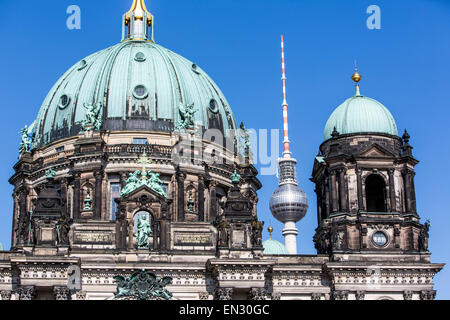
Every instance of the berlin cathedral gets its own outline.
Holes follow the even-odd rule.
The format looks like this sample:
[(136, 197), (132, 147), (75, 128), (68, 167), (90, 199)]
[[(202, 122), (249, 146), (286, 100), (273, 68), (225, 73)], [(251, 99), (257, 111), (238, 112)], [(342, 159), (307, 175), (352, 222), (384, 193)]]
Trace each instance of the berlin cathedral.
[(297, 224), (308, 212), (308, 201), (296, 176), (296, 161), (289, 149), (284, 63), (284, 48), (282, 44), (283, 88), (284, 150), (279, 162), (279, 185), (270, 199), (270, 209), (274, 217), (283, 224), (284, 243), (272, 239), (262, 240), (264, 224), (257, 216), (258, 190), (262, 188), (251, 157), (249, 133), (243, 124), (238, 125), (226, 98), (211, 78), (198, 65), (153, 42), (154, 20), (143, 0), (134, 0), (131, 9), (123, 15), (122, 42), (82, 59), (65, 72), (48, 93), (34, 122), (22, 130), (19, 159), (9, 181), (14, 187), (11, 249), (0, 252), (0, 300), (433, 300), (436, 295), (432, 279), (445, 265), (431, 263), (428, 247), (430, 222), (422, 222), (416, 208), (414, 178), (416, 161), (407, 131), (400, 136), (394, 118), (383, 104), (360, 93), (359, 84), (361, 76), (356, 69), (352, 77), (357, 91), (336, 109), (328, 119), (318, 154), (311, 157), (314, 162), (311, 180), (315, 185), (318, 223), (314, 239), (317, 255), (297, 254)]

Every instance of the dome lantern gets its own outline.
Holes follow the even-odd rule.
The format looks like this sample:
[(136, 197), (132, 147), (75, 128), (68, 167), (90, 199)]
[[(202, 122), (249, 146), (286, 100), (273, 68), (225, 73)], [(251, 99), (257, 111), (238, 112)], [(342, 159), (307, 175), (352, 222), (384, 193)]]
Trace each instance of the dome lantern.
[(133, 0), (133, 4), (128, 12), (124, 14), (123, 19), (122, 41), (132, 40), (145, 41), (150, 41), (154, 42), (153, 22), (154, 20), (153, 15), (146, 9), (145, 0)]

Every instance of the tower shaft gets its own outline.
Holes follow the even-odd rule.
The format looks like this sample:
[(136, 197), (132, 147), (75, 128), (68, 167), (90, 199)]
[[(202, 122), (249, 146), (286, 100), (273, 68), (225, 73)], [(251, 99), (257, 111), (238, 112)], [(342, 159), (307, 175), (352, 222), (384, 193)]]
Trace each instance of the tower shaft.
[(283, 97), (283, 102), (282, 106), (283, 110), (283, 120), (284, 138), (283, 142), (284, 146), (284, 150), (283, 155), (284, 158), (290, 158), (291, 152), (290, 154), (290, 149), (289, 145), (290, 143), (289, 139), (288, 118), (287, 107), (288, 109), (286, 90), (286, 79), (287, 81), (285, 70), (285, 63), (284, 42), (284, 38), (282, 34), (281, 38), (282, 72)]

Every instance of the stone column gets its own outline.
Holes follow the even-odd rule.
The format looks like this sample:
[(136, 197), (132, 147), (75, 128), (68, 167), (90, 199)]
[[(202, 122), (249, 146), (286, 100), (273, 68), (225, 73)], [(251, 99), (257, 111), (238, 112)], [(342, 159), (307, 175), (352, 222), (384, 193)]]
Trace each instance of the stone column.
[(325, 178), (324, 182), (325, 204), (326, 217), (328, 218), (330, 215), (330, 197), (329, 182), (329, 178)]
[(28, 240), (28, 227), (31, 222), (29, 218), (29, 213), (27, 209), (27, 199), (29, 192), (27, 188), (24, 187), (19, 190), (19, 206), (18, 229), (17, 240), (18, 238), (17, 244), (21, 245), (22, 244), (26, 244)]
[(181, 222), (185, 221), (185, 214), (184, 210), (185, 204), (184, 183), (186, 176), (186, 175), (182, 173), (178, 173), (177, 176), (178, 185), (177, 189), (178, 195), (178, 201), (177, 210), (178, 214), (177, 217), (177, 221)]
[(344, 169), (340, 169), (339, 172), (339, 193), (340, 207), (341, 211), (346, 212), (348, 211), (348, 191), (346, 187), (346, 170)]
[(81, 218), (80, 211), (80, 205), (81, 189), (81, 184), (80, 180), (81, 178), (81, 174), (80, 172), (76, 172), (75, 174), (74, 172), (74, 179), (73, 198), (73, 218), (75, 219), (79, 219)]
[(152, 228), (153, 234), (152, 232), (153, 240), (153, 248), (151, 248), (155, 251), (158, 251), (159, 248), (158, 243), (158, 237), (159, 235), (161, 241), (161, 235), (160, 231), (161, 231), (160, 223), (157, 221), (152, 224)]
[(117, 249), (121, 250), (126, 249), (127, 245), (126, 243), (126, 239), (128, 231), (128, 229), (127, 225), (128, 221), (126, 218), (126, 214), (125, 212), (121, 212), (121, 208), (119, 208), (116, 218), (116, 245)]
[(413, 187), (412, 183), (413, 179), (412, 176), (412, 171), (408, 169), (405, 169), (403, 173), (405, 197), (405, 201), (406, 213), (415, 213), (415, 207), (413, 204), (414, 200), (413, 199)]
[(233, 290), (233, 288), (217, 288), (215, 292), (215, 300), (232, 300)]
[(127, 219), (128, 223), (128, 249), (133, 250), (134, 248), (134, 230), (133, 232), (134, 223), (133, 219)]
[(160, 245), (161, 243), (160, 249), (163, 250), (169, 250), (170, 244), (169, 228), (168, 227), (169, 224), (165, 215), (164, 213), (163, 216), (163, 217), (160, 223), (161, 228), (160, 237)]
[(203, 176), (199, 176), (198, 179), (198, 209), (199, 221), (204, 223), (205, 219), (204, 200), (204, 193), (205, 187), (204, 182), (204, 178)]
[(216, 182), (212, 181), (210, 183), (210, 221), (215, 221), (217, 214), (217, 209), (218, 211), (217, 204), (216, 185)]
[(68, 189), (68, 183), (66, 178), (62, 178), (60, 182), (61, 188), (61, 198), (65, 200), (65, 210), (67, 211), (64, 213), (68, 215), (69, 202), (67, 201)]
[(357, 185), (358, 201), (358, 205), (359, 211), (365, 211), (365, 204), (363, 200), (362, 181), (362, 170), (357, 168), (356, 170), (357, 174)]
[(415, 187), (414, 179), (416, 174), (412, 171), (410, 172), (411, 188), (410, 194), (411, 202), (411, 212), (415, 214), (417, 214), (416, 204)]
[(101, 220), (102, 198), (102, 188), (103, 176), (103, 172), (99, 171), (94, 173), (94, 177), (95, 175), (95, 198), (94, 219)]
[(65, 286), (55, 286), (53, 289), (54, 295), (56, 300), (71, 300), (70, 290)]
[(388, 170), (389, 176), (389, 180), (390, 198), (390, 210), (391, 212), (395, 212), (397, 208), (396, 202), (395, 189), (395, 184), (394, 175), (395, 171), (394, 169), (390, 169)]
[(322, 202), (321, 193), (319, 190), (321, 189), (319, 184), (318, 184), (314, 190), (315, 194), (316, 193), (317, 200), (316, 202), (318, 215), (317, 216), (318, 220), (318, 224), (319, 226), (322, 219)]
[(19, 300), (33, 300), (35, 296), (36, 292), (35, 291), (35, 287), (33, 286), (23, 286), (18, 289)]
[(336, 172), (334, 169), (331, 173), (331, 185), (332, 205), (332, 213), (335, 213), (339, 211), (339, 201), (337, 185), (336, 176)]
[(18, 246), (18, 240), (19, 240), (17, 231), (18, 225), (20, 212), (19, 214), (19, 205), (18, 196), (16, 192), (14, 192), (13, 197), (14, 205), (12, 219), (12, 229), (13, 231), (11, 235), (11, 247), (14, 248), (17, 244)]

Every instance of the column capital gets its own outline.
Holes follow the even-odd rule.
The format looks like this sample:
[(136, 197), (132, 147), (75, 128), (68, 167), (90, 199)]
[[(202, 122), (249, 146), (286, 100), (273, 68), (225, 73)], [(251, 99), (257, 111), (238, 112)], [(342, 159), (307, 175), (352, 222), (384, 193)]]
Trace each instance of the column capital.
[(54, 286), (53, 290), (54, 294), (56, 300), (70, 300), (70, 288), (69, 290), (67, 286)]
[(421, 300), (434, 300), (436, 295), (436, 291), (434, 290), (425, 290), (420, 292), (420, 296)]
[(322, 296), (323, 296), (322, 293), (312, 293), (311, 296), (311, 300), (316, 300), (314, 301), (321, 300)]
[(366, 291), (362, 290), (358, 290), (357, 292), (356, 290), (355, 296), (356, 300), (365, 300), (365, 297)]
[(252, 300), (267, 300), (267, 290), (264, 288), (251, 288), (251, 289), (249, 293), (249, 299)]
[(405, 290), (403, 293), (404, 300), (412, 300), (413, 295), (413, 291)]
[(11, 300), (11, 298), (12, 292), (8, 290), (2, 290), (0, 293), (1, 299), (2, 301)]
[(17, 291), (19, 296), (19, 300), (33, 300), (35, 296), (36, 292), (35, 290), (35, 286), (21, 286)]
[(334, 290), (333, 295), (334, 300), (348, 300), (348, 291), (335, 291)]
[(233, 288), (217, 288), (215, 292), (215, 300), (230, 300), (232, 299), (233, 291), (234, 291)]

